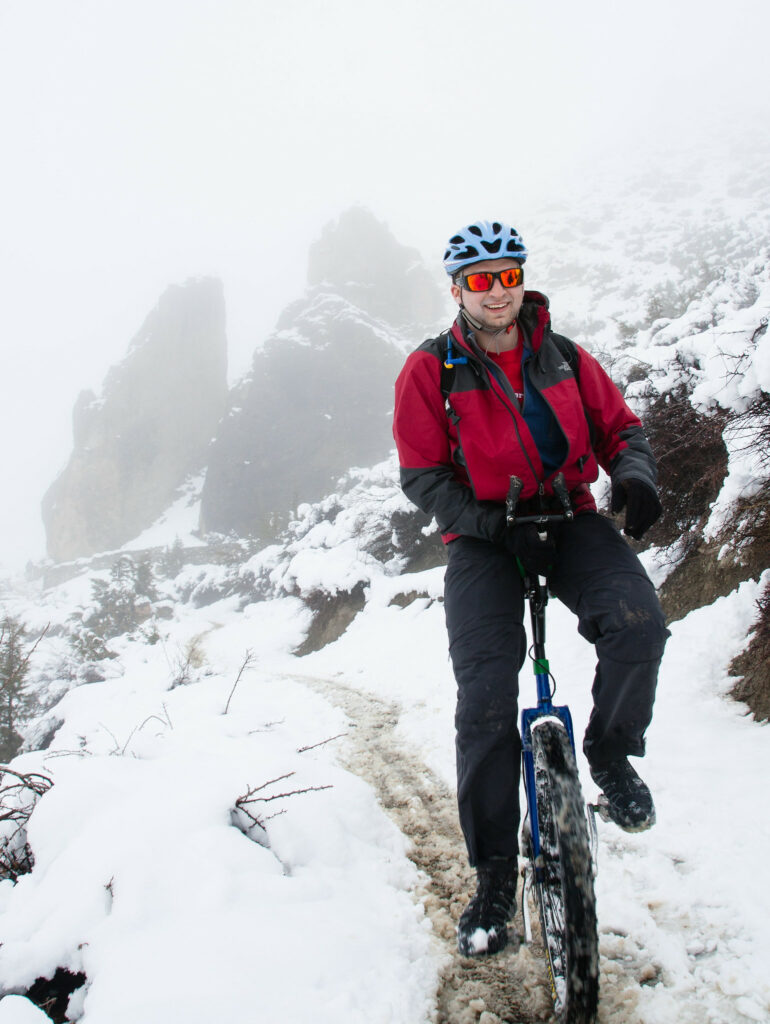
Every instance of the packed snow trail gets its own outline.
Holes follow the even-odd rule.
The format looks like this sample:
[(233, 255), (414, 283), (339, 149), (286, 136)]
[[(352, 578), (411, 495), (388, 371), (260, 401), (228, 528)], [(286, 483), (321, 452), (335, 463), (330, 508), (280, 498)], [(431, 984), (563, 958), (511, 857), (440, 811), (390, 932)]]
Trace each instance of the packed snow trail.
[(548, 993), (544, 961), (541, 948), (516, 950), (517, 943), (499, 957), (470, 960), (460, 956), (456, 949), (455, 927), (474, 882), (457, 821), (455, 795), (393, 735), (402, 709), (396, 704), (382, 701), (335, 681), (294, 676), (294, 680), (313, 687), (344, 711), (351, 721), (350, 744), (342, 763), (373, 786), (382, 805), (411, 842), (410, 857), (421, 872), (422, 883), (416, 895), (424, 907), (446, 955), (438, 998), (437, 1024), (476, 1024), (484, 1013), (483, 1024), (501, 1021), (523, 1024), (549, 1019), (551, 1002)]
[[(511, 929), (513, 941), (507, 950), (496, 957), (469, 959), (457, 954), (455, 927), (473, 885), (473, 871), (468, 867), (464, 844), (458, 825), (454, 793), (393, 735), (402, 712), (398, 704), (379, 700), (336, 681), (294, 676), (294, 680), (313, 687), (343, 710), (351, 721), (350, 747), (342, 762), (374, 787), (381, 803), (413, 845), (409, 855), (422, 874), (422, 884), (416, 895), (425, 908), (446, 956), (438, 999), (437, 1024), (496, 1024), (500, 1022), (523, 1024), (551, 1019), (552, 1009), (535, 903), (529, 904), (534, 933), (532, 945), (519, 944), (523, 929), (519, 901)], [(609, 1024), (635, 1024), (642, 1019), (635, 1012), (640, 986), (658, 983), (662, 969), (628, 935), (611, 933), (601, 935), (602, 964), (600, 1021)], [(624, 842), (610, 839), (609, 849), (616, 859), (626, 853)]]

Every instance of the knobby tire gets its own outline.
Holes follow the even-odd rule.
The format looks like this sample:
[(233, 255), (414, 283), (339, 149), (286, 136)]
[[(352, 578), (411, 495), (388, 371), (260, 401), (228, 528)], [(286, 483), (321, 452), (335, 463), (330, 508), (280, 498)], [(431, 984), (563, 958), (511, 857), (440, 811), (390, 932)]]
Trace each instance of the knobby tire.
[(599, 961), (596, 910), (591, 856), (584, 804), (574, 755), (566, 731), (559, 722), (546, 721), (532, 730), (532, 746), (535, 770), (535, 785), (540, 834), (541, 853), (536, 865), (535, 886), (555, 1013), (559, 1024), (593, 1024), (597, 1012)]

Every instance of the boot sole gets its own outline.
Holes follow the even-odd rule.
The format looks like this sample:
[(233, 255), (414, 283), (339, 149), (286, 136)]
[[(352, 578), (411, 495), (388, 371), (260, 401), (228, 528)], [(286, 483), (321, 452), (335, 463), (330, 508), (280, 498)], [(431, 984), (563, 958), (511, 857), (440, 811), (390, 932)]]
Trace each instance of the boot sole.
[(614, 823), (625, 832), (633, 834), (646, 831), (653, 827), (656, 823), (656, 814), (654, 808), (650, 816), (638, 823), (634, 824), (629, 824), (618, 820), (612, 813), (610, 805), (605, 795), (601, 793), (598, 798), (596, 808), (603, 821)]

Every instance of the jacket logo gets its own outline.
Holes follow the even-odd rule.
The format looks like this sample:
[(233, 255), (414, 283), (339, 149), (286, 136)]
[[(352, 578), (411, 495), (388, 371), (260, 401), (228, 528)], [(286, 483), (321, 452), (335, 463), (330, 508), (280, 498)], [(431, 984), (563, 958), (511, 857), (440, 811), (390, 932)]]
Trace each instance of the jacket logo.
[(563, 372), (570, 372), (570, 366), (567, 361), (563, 361), (557, 365), (557, 369)]

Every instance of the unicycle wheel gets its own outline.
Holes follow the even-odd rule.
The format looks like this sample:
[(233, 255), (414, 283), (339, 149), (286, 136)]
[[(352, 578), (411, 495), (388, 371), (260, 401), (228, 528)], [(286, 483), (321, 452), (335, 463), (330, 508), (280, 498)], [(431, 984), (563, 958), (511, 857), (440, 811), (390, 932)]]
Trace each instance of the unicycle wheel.
[(532, 747), (535, 775), (535, 791), (540, 841), (540, 854), (535, 863), (535, 886), (555, 1015), (560, 1024), (593, 1024), (597, 1012), (599, 963), (597, 925), (592, 859), (587, 825), (575, 758), (566, 731), (560, 722), (548, 719), (532, 728)]

